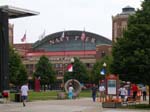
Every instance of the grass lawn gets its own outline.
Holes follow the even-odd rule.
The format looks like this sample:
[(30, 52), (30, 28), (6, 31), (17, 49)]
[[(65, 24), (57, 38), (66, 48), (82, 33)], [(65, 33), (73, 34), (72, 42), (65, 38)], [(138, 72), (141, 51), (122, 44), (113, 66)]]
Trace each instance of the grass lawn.
[[(57, 98), (57, 96), (58, 92), (62, 92), (63, 91), (56, 91), (52, 90), (54, 91), (47, 91), (43, 92), (45, 91), (38, 92), (30, 91), (29, 94), (29, 98), (28, 96), (29, 101), (40, 100), (56, 100)], [(79, 95), (80, 99), (82, 97), (91, 97), (91, 91), (89, 90), (83, 90)], [(10, 98), (12, 101), (15, 101), (15, 93), (11, 93)], [(67, 94), (66, 95), (67, 97)]]

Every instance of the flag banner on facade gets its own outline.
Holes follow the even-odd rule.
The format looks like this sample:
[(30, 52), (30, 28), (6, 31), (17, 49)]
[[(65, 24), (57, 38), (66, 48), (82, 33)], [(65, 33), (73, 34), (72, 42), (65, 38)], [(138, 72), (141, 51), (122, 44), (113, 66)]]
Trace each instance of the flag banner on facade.
[(78, 40), (80, 37), (79, 36), (75, 36), (75, 40)]
[(86, 37), (85, 41), (88, 42), (90, 37)]
[(101, 75), (105, 75), (106, 74), (106, 70), (103, 68), (100, 72)]
[(81, 40), (84, 41), (85, 41), (86, 37), (85, 32), (82, 32), (81, 36)]
[(92, 38), (91, 41), (93, 43), (95, 43), (96, 39), (94, 38)]
[(57, 37), (55, 41), (57, 43), (59, 43), (60, 41)]
[(26, 32), (21, 39), (21, 42), (25, 42), (26, 40)]
[(73, 72), (73, 65), (71, 64), (70, 63), (67, 67), (67, 71), (69, 72)]
[(66, 40), (69, 41), (69, 37), (67, 36), (66, 35)]

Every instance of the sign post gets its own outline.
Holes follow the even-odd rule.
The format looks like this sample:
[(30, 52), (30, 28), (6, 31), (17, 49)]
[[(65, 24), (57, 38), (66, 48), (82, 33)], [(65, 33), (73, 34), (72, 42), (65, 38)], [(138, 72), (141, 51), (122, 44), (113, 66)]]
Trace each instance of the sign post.
[(113, 74), (110, 74), (106, 76), (106, 94), (108, 95), (117, 96), (118, 92), (117, 93), (118, 87), (118, 83), (119, 79), (118, 76)]
[(106, 107), (110, 107), (114, 108), (119, 107), (121, 106), (121, 102), (119, 102), (118, 97), (118, 92), (119, 84), (119, 80), (118, 75), (112, 74), (108, 74), (110, 75), (106, 75), (106, 96), (107, 94), (106, 98), (106, 102), (104, 102), (103, 101), (102, 106), (108, 108)]

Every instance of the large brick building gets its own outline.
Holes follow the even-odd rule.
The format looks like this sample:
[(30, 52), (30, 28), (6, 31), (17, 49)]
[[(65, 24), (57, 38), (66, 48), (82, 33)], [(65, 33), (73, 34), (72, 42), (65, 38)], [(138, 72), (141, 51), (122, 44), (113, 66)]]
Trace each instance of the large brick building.
[[(23, 63), (25, 64), (28, 72), (29, 78), (32, 78), (33, 73), (35, 70), (35, 65), (41, 56), (44, 55), (48, 57), (50, 62), (52, 63), (54, 68), (56, 71), (58, 81), (59, 79), (62, 80), (63, 78), (64, 72), (66, 71), (66, 67), (70, 62), (71, 58), (76, 57), (80, 59), (85, 64), (88, 69), (91, 69), (96, 61), (97, 60), (102, 58), (103, 56), (111, 54), (111, 44), (112, 44), (111, 40), (108, 39), (104, 37), (90, 32), (76, 31), (66, 31), (64, 32), (59, 32), (48, 35), (43, 38), (43, 39), (32, 44), (15, 44), (14, 47), (19, 51), (22, 56)], [(61, 35), (65, 34), (64, 35), (64, 36)]]
[(119, 38), (122, 36), (123, 32), (123, 31), (127, 26), (128, 17), (133, 14), (135, 13), (135, 9), (129, 6), (122, 8), (122, 13), (115, 15), (117, 16), (112, 16), (112, 41), (115, 42), (116, 42), (118, 37)]

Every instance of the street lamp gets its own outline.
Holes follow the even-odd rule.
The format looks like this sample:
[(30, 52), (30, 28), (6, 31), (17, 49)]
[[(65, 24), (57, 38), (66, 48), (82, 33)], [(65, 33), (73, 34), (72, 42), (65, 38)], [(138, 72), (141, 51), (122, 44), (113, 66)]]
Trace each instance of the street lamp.
[(101, 75), (105, 75), (106, 73), (106, 67), (107, 65), (104, 61), (103, 66), (103, 67), (100, 72)]
[(104, 61), (103, 66), (104, 67), (108, 66), (107, 65)]
[(71, 58), (71, 62), (73, 65), (74, 61), (74, 58)]
[(65, 62), (65, 57), (63, 57), (62, 60), (62, 74), (63, 76), (61, 88), (63, 91), (64, 85), (64, 79), (65, 69), (64, 71), (65, 67), (65, 63), (64, 60)]
[(75, 58), (71, 58), (71, 61), (70, 59), (72, 66), (72, 74), (73, 76), (72, 81), (72, 85), (74, 89), (74, 76), (73, 71), (74, 73), (74, 66), (73, 65), (75, 60), (73, 59)]

